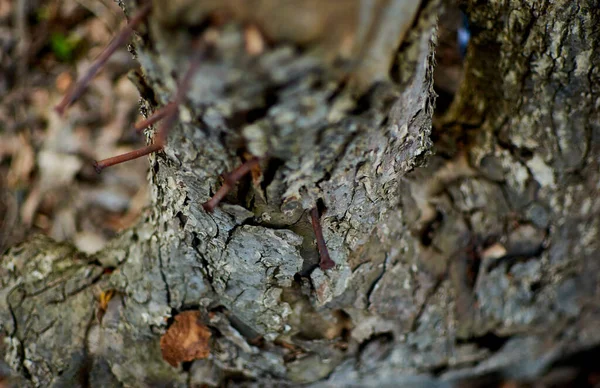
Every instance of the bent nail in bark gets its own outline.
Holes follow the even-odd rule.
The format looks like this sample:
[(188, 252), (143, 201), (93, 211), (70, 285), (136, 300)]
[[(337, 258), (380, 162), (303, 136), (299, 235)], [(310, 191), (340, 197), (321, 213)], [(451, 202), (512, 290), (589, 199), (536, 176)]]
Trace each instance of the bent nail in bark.
[(220, 202), (233, 188), (238, 181), (251, 171), (254, 167), (258, 165), (261, 158), (255, 157), (245, 162), (230, 173), (225, 176), (225, 179), (223, 184), (210, 200), (206, 202), (202, 205), (204, 209), (208, 212), (212, 212), (217, 207)]
[(186, 95), (189, 90), (192, 78), (198, 68), (206, 50), (206, 46), (196, 42), (194, 45), (195, 50), (189, 67), (180, 82), (176, 94), (175, 99), (164, 107), (160, 109), (153, 115), (144, 121), (151, 124), (161, 119), (164, 119), (154, 139), (154, 144), (149, 145), (127, 153), (95, 162), (94, 165), (96, 172), (100, 173), (104, 168), (135, 159), (140, 157), (163, 149), (169, 132), (175, 123), (179, 106), (183, 101)]
[(330, 258), (329, 254), (323, 235), (322, 228), (320, 222), (320, 216), (317, 207), (314, 207), (310, 212), (311, 216), (312, 224), (315, 235), (317, 242), (317, 246), (319, 253), (320, 257), (320, 261), (319, 266), (322, 270), (327, 270), (335, 267), (335, 262)]
[(136, 123), (134, 126), (135, 131), (139, 133), (153, 124), (161, 120), (167, 116), (172, 108), (173, 103), (171, 103), (157, 110), (151, 115), (147, 118)]
[(133, 33), (135, 27), (141, 23), (147, 16), (152, 8), (149, 2), (141, 8), (133, 17), (130, 21), (109, 44), (80, 79), (76, 82), (74, 86), (63, 98), (59, 104), (55, 107), (55, 111), (62, 116), (67, 108), (82, 95), (85, 89), (95, 75), (120, 46), (127, 42)]

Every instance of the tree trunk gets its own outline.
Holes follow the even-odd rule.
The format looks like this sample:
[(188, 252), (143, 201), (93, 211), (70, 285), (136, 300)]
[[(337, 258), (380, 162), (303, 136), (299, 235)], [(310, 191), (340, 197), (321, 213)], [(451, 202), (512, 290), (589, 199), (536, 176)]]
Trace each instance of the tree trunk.
[[(143, 70), (136, 80), (144, 100), (142, 110), (151, 111), (170, 102), (190, 59), (194, 36), (210, 37), (215, 45), (202, 62), (165, 151), (150, 157), (153, 204), (142, 221), (91, 258), (69, 246), (38, 237), (5, 253), (0, 266), (0, 323), (5, 359), (17, 386), (188, 386), (314, 384), (320, 386), (441, 386), (481, 382), (486, 378), (536, 379), (570, 356), (600, 344), (600, 312), (600, 198), (600, 86), (598, 36), (600, 10), (594, 1), (463, 1), (473, 34), (465, 62), (465, 77), (451, 107), (432, 134), (432, 73), (439, 2), (430, 0), (413, 9), (408, 1), (359, 2), (334, 21), (322, 17), (311, 35), (294, 25), (302, 12), (281, 11), (290, 4), (264, 1), (256, 9), (228, 0), (242, 10), (225, 16), (225, 24), (208, 23), (206, 2), (174, 1), (156, 3), (150, 18), (131, 47)], [(173, 367), (162, 359), (160, 339), (175, 317), (184, 310), (199, 311), (202, 323), (212, 331), (209, 357)], [(201, 207), (224, 182), (218, 177), (239, 165), (247, 154), (261, 157), (261, 168), (239, 184), (211, 214)], [(319, 206), (325, 240), (336, 267), (321, 271), (309, 210)], [(263, 32), (266, 48), (255, 53), (248, 47), (248, 29), (255, 24)], [(107, 305), (99, 307), (98, 298), (110, 289), (115, 291)], [(342, 42), (350, 33), (355, 43), (346, 54)], [(341, 66), (332, 57), (344, 56), (351, 66)], [(128, 15), (137, 6), (124, 2)]]

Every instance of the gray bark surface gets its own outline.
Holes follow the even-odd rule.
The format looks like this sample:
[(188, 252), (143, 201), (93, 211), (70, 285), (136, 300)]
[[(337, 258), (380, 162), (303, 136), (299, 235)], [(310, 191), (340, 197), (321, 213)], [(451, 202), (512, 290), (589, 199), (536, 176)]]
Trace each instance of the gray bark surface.
[[(0, 330), (5, 366), (18, 386), (147, 386), (292, 385), (306, 382), (314, 386), (448, 386), (478, 381), (493, 374), (523, 380), (538, 378), (562, 358), (600, 344), (600, 241), (600, 104), (599, 39), (600, 11), (593, 1), (472, 1), (463, 2), (473, 30), (462, 86), (436, 133), (430, 132), (434, 99), (432, 76), (438, 2), (427, 2), (415, 15), (399, 49), (394, 48), (392, 72), (383, 76), (377, 66), (361, 65), (349, 79), (320, 52), (321, 47), (277, 43), (255, 58), (245, 52), (241, 23), (220, 28), (214, 52), (203, 61), (165, 151), (149, 158), (154, 200), (144, 219), (95, 256), (87, 257), (70, 246), (39, 237), (8, 251), (0, 263)], [(188, 12), (186, 24), (174, 28), (168, 13), (153, 17), (131, 47), (144, 72), (137, 80), (143, 98), (142, 109), (150, 111), (169, 102), (190, 58), (193, 18)], [(174, 314), (198, 309), (213, 332), (210, 357), (177, 369), (161, 358), (159, 341)], [(239, 166), (242, 152), (264, 157), (260, 181), (244, 180), (212, 214), (201, 207), (222, 184), (219, 175)], [(321, 271), (308, 211), (321, 201), (326, 209), (321, 220), (335, 269)], [(117, 291), (101, 320), (97, 319), (97, 296), (109, 288)], [(374, 54), (391, 55), (383, 42)], [(382, 32), (395, 19), (390, 16), (381, 23)]]

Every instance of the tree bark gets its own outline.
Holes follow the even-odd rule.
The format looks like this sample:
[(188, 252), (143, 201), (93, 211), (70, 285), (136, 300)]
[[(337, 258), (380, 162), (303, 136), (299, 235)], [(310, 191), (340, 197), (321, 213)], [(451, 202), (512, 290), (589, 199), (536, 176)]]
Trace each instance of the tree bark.
[[(244, 46), (244, 23), (258, 23), (249, 12), (220, 27), (206, 27), (207, 10), (183, 0), (163, 4), (135, 39), (131, 49), (143, 68), (137, 80), (147, 113), (169, 103), (186, 68), (196, 34), (213, 34), (215, 46), (201, 65), (164, 151), (150, 157), (153, 204), (137, 226), (124, 232), (110, 247), (91, 257), (41, 237), (7, 251), (0, 264), (0, 321), (6, 365), (12, 372), (11, 381), (20, 386), (150, 386), (291, 385), (308, 382), (316, 386), (443, 386), (481, 382), (488, 378), (535, 379), (568, 356), (600, 344), (600, 314), (600, 198), (600, 109), (599, 39), (600, 11), (593, 1), (463, 1), (473, 34), (465, 62), (465, 77), (451, 107), (432, 134), (433, 91), (432, 84), (438, 1), (426, 1), (411, 15), (401, 1), (375, 2), (371, 22), (355, 22), (350, 31), (370, 31), (355, 51), (383, 59), (375, 65), (350, 52), (357, 65), (344, 69), (329, 58), (339, 41), (301, 36), (292, 29), (288, 39), (272, 39), (265, 51), (254, 57)], [(212, 332), (210, 357), (173, 368), (161, 358), (160, 338), (178, 312), (196, 309)], [(201, 207), (222, 184), (219, 176), (242, 164), (244, 153), (264, 158), (259, 172), (241, 183), (212, 214)], [(321, 271), (308, 211), (319, 205), (323, 232), (336, 268)], [(97, 311), (100, 293), (116, 290), (102, 314)], [(261, 26), (267, 37), (281, 37), (273, 25)], [(279, 13), (277, 17), (292, 24), (295, 13)], [(128, 1), (123, 6), (128, 14), (137, 7)]]

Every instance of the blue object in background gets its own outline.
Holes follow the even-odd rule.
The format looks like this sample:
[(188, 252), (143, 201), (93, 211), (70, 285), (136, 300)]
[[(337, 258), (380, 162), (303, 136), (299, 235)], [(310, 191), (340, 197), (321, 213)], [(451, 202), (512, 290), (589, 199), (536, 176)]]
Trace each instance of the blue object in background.
[(457, 33), (457, 38), (459, 50), (461, 57), (464, 58), (466, 54), (467, 46), (471, 36), (471, 34), (467, 17), (463, 12), (462, 14), (462, 25), (458, 28)]

